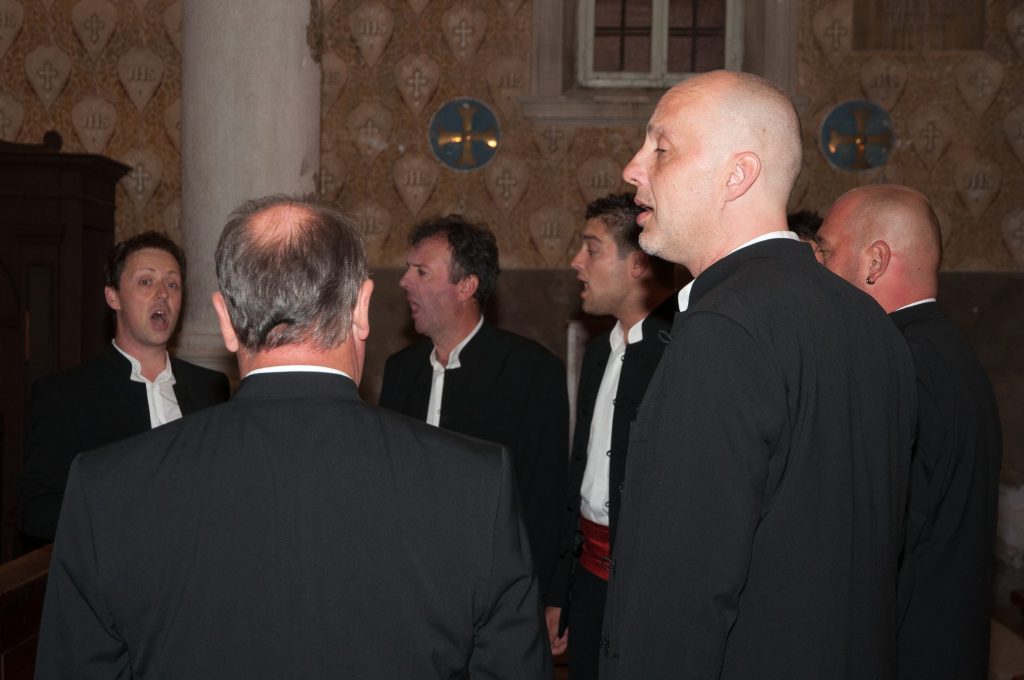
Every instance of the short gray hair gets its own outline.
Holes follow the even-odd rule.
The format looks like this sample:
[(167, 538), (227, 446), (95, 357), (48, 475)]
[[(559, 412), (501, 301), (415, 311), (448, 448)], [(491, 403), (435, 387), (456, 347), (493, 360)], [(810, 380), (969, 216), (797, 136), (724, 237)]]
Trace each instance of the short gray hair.
[[(300, 342), (310, 342), (322, 349), (336, 348), (346, 340), (361, 285), (368, 277), (364, 241), (352, 219), (340, 211), (311, 197), (272, 195), (247, 201), (232, 213), (220, 237), (215, 254), (217, 278), (231, 322), (240, 344), (250, 354)], [(280, 207), (298, 208), (283, 219), (268, 211)]]

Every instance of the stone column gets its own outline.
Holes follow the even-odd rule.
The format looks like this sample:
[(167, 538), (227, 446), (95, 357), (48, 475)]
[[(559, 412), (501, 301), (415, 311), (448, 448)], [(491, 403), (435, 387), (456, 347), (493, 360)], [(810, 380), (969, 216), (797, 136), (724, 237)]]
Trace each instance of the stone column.
[(312, 193), (319, 164), (321, 70), (319, 49), (320, 15), (319, 0), (184, 0), (182, 23), (182, 232), (189, 267), (182, 332), (176, 343), (177, 356), (235, 375), (234, 361), (224, 348), (209, 297), (217, 287), (212, 254), (229, 213), (247, 199), (273, 193)]

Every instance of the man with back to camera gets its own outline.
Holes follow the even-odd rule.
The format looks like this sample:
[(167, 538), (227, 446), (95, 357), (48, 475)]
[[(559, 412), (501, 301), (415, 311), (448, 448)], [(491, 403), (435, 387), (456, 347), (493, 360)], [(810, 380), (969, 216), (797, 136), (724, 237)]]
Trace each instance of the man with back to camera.
[(400, 284), (406, 292), (415, 329), (426, 338), (391, 355), (386, 361), (379, 404), (435, 426), (502, 444), (512, 452), (522, 506), (542, 595), (546, 594), (557, 552), (559, 508), (565, 494), (568, 442), (568, 403), (564, 363), (539, 344), (485, 322), (482, 311), (495, 287), (499, 272), (498, 252), (494, 236), (486, 226), (473, 224), (456, 214), (423, 221), (411, 231), (407, 268)]
[(582, 284), (581, 296), (583, 312), (593, 315), (609, 315), (617, 319), (613, 329), (589, 342), (582, 362), (568, 488), (559, 544), (559, 555), (546, 614), (549, 638), (554, 655), (569, 650), (569, 674), (573, 680), (597, 679), (601, 629), (608, 577), (607, 560), (612, 555), (631, 423), (665, 346), (676, 309), (673, 295), (673, 265), (639, 250), (638, 209), (631, 193), (604, 196), (587, 205), (582, 243), (571, 264)]
[(998, 408), (988, 377), (962, 335), (942, 313), (936, 300), (942, 243), (938, 220), (925, 196), (905, 186), (886, 185), (859, 188), (848, 192), (836, 200), (818, 234), (819, 258), (826, 267), (876, 299), (902, 333), (910, 349), (916, 369), (919, 407), (911, 470), (907, 523), (897, 591), (899, 600), (898, 677), (907, 679), (982, 678), (988, 670), (992, 566), (1002, 440)]
[(915, 404), (912, 366), (905, 343), (879, 307), (867, 296), (817, 265), (812, 251), (787, 230), (786, 205), (801, 164), (801, 128), (793, 103), (781, 89), (750, 73), (715, 71), (683, 81), (664, 94), (649, 122), (644, 144), (624, 170), (623, 178), (637, 187), (641, 246), (646, 252), (683, 265), (697, 278), (680, 291), (671, 337), (633, 424), (605, 616), (601, 678), (620, 680), (663, 677), (887, 680), (894, 672), (895, 584)]
[(49, 543), (54, 538), (68, 471), (74, 457), (78, 454), (146, 431), (203, 408), (225, 401), (230, 396), (226, 376), (170, 356), (166, 347), (177, 327), (186, 275), (186, 259), (182, 248), (163, 235), (150, 230), (115, 244), (107, 260), (104, 296), (115, 317), (115, 336), (103, 354), (76, 367), (33, 383), (28, 419), (27, 462), (18, 479), (18, 528), (27, 536)]
[(551, 672), (525, 531), (519, 514), (510, 457), (500, 446), (463, 438), (362, 403), (356, 390), (363, 368), (371, 291), (362, 240), (351, 219), (333, 209), (304, 199), (274, 196), (247, 202), (232, 214), (219, 240), (215, 256), (219, 286), (212, 299), (226, 347), (236, 355), (243, 380), (231, 401), (146, 434), (78, 457), (72, 466), (47, 586), (36, 678), (424, 678), (481, 677), (537, 679)]

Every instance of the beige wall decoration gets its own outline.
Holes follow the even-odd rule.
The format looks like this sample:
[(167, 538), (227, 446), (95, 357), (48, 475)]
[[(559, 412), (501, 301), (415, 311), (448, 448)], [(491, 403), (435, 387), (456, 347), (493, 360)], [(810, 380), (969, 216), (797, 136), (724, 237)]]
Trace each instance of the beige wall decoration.
[(168, 204), (164, 209), (162, 213), (162, 218), (164, 231), (168, 233), (175, 233), (180, 231), (181, 213), (181, 200), (175, 199)]
[(549, 206), (540, 209), (531, 214), (528, 220), (530, 228), (530, 235), (535, 245), (549, 266), (564, 267), (568, 261), (567, 252), (572, 236), (575, 231), (576, 221), (572, 213), (561, 207)]
[(510, 17), (513, 17), (517, 12), (519, 8), (522, 4), (524, 0), (499, 0), (500, 3)]
[(423, 53), (405, 55), (395, 66), (395, 83), (405, 104), (413, 114), (419, 114), (432, 97), (440, 81), (441, 73), (440, 65), (428, 55)]
[(329, 201), (335, 200), (347, 181), (346, 162), (338, 153), (334, 152), (321, 153), (321, 163), (317, 181), (318, 191), (321, 197)]
[(1003, 237), (1006, 244), (1019, 266), (1024, 267), (1024, 208), (1018, 207), (1010, 212), (1003, 218), (1001, 228)]
[(910, 121), (910, 130), (915, 151), (928, 165), (934, 165), (942, 155), (952, 139), (955, 127), (953, 118), (949, 111), (939, 105), (927, 104), (912, 114)]
[(161, 158), (150, 148), (133, 148), (121, 156), (120, 161), (133, 168), (120, 182), (121, 187), (127, 194), (134, 204), (139, 213), (144, 212), (146, 207), (162, 180), (163, 174), (163, 164)]
[(528, 65), (525, 60), (515, 57), (500, 57), (490, 62), (487, 69), (487, 80), (489, 91), (501, 111), (506, 115), (514, 114), (518, 106), (518, 97), (526, 93)]
[(876, 55), (865, 62), (861, 69), (861, 85), (869, 99), (874, 101), (887, 110), (891, 110), (896, 104), (906, 85), (908, 71), (905, 63), (897, 58)]
[(1002, 179), (1001, 167), (990, 158), (974, 158), (966, 161), (957, 163), (954, 179), (957, 192), (969, 212), (976, 221), (980, 219), (985, 210), (989, 207), (999, 191)]
[(536, 145), (543, 157), (547, 160), (557, 160), (565, 157), (571, 148), (575, 134), (575, 128), (563, 125), (547, 125), (545, 126), (537, 126), (534, 130), (534, 138)]
[(1024, 103), (1020, 103), (1005, 116), (1003, 124), (1003, 129), (1007, 140), (1012, 149), (1021, 163), (1024, 163)]
[(852, 0), (837, 0), (824, 6), (815, 13), (813, 21), (814, 36), (821, 50), (834, 67), (838, 67), (844, 58), (851, 51), (853, 30), (852, 23)]
[(321, 63), (322, 73), (322, 111), (327, 112), (332, 108), (339, 98), (348, 80), (348, 65), (336, 52), (325, 52), (322, 57)]
[(166, 32), (176, 50), (180, 53), (182, 48), (182, 31), (181, 26), (183, 6), (182, 5), (182, 0), (177, 0), (168, 6), (163, 15), (164, 24)]
[(486, 13), (480, 8), (467, 5), (460, 5), (445, 12), (442, 18), (442, 24), (444, 37), (451, 51), (458, 59), (465, 61), (474, 56), (483, 40), (487, 29), (488, 18)]
[(956, 68), (956, 77), (957, 87), (966, 104), (979, 118), (989, 108), (996, 96), (1002, 84), (1005, 72), (1003, 65), (993, 58), (983, 54), (976, 54), (964, 58)]
[(621, 180), (622, 164), (607, 156), (597, 157), (592, 156), (583, 161), (577, 168), (577, 184), (586, 202), (590, 202), (598, 198), (618, 190)]
[(0, 0), (0, 59), (2, 59), (7, 51), (16, 39), (21, 28), (24, 18), (24, 11), (22, 5), (14, 0)]
[(354, 109), (348, 119), (349, 129), (355, 140), (356, 146), (365, 159), (371, 163), (387, 147), (392, 127), (392, 117), (390, 111), (380, 104), (375, 102), (363, 102)]
[(352, 216), (362, 233), (367, 245), (368, 256), (372, 261), (380, 258), (384, 245), (390, 234), (392, 227), (392, 217), (390, 212), (379, 204), (371, 200), (365, 200), (356, 205), (352, 210)]
[(76, 35), (91, 57), (95, 61), (103, 51), (110, 39), (115, 29), (117, 22), (117, 12), (114, 6), (104, 0), (81, 0), (72, 7), (71, 19)]
[(136, 8), (137, 12), (141, 15), (144, 11), (145, 7), (149, 4), (149, 0), (133, 0), (133, 3)]
[(507, 154), (500, 154), (487, 166), (486, 177), (486, 184), (487, 190), (492, 199), (505, 215), (509, 215), (519, 203), (526, 192), (530, 182), (530, 173), (528, 165), (523, 159)]
[(11, 141), (15, 141), (21, 128), (24, 116), (24, 108), (19, 102), (9, 95), (0, 93), (0, 140)]
[(152, 49), (136, 47), (123, 54), (118, 62), (118, 74), (121, 82), (128, 96), (140, 113), (152, 98), (163, 79), (164, 67), (163, 60)]
[(420, 153), (409, 153), (400, 157), (393, 166), (393, 181), (399, 196), (412, 215), (416, 216), (427, 202), (437, 185), (439, 174), (439, 169), (436, 161)]
[(67, 84), (71, 71), (71, 61), (68, 55), (59, 48), (53, 45), (42, 45), (31, 51), (25, 58), (26, 75), (36, 94), (46, 109), (50, 109)]
[(384, 3), (373, 0), (360, 5), (352, 13), (349, 20), (350, 29), (354, 40), (368, 66), (372, 67), (376, 64), (388, 43), (393, 32), (395, 19), (392, 11)]
[(116, 126), (117, 118), (117, 111), (113, 104), (101, 97), (95, 96), (87, 96), (73, 106), (71, 114), (73, 126), (76, 134), (86, 151), (90, 153), (100, 154), (104, 152)]

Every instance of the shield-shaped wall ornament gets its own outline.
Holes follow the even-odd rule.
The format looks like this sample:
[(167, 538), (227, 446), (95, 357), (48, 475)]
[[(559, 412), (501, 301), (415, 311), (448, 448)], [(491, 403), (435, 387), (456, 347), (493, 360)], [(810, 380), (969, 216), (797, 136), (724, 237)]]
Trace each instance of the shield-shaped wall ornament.
[(115, 106), (105, 99), (97, 96), (90, 96), (82, 99), (73, 106), (71, 114), (72, 122), (76, 135), (87, 152), (95, 154), (99, 154), (104, 151), (115, 129), (117, 120), (117, 112)]
[(994, 200), (1000, 189), (1002, 172), (998, 164), (987, 158), (971, 158), (964, 162), (957, 163), (954, 178), (955, 186), (957, 193), (973, 218), (978, 221)]
[(152, 98), (160, 84), (164, 73), (164, 61), (152, 50), (145, 47), (134, 47), (120, 57), (118, 64), (118, 73), (121, 84), (140, 113)]
[(423, 154), (414, 152), (406, 154), (395, 161), (392, 174), (394, 184), (404, 204), (414, 216), (418, 214), (429, 199), (436, 186), (439, 174), (437, 162)]
[(359, 5), (351, 14), (349, 18), (349, 27), (354, 40), (367, 65), (372, 67), (376, 64), (388, 43), (393, 32), (395, 20), (393, 12), (383, 3), (376, 0), (370, 0)]
[(121, 180), (120, 185), (135, 205), (137, 210), (141, 214), (161, 182), (163, 166), (160, 156), (150, 149), (133, 148), (124, 154), (119, 160), (132, 168)]
[(67, 54), (54, 45), (42, 45), (29, 52), (25, 59), (26, 75), (35, 92), (47, 110), (51, 107), (63, 90), (68, 81), (71, 71), (71, 61)]
[(505, 215), (509, 215), (519, 203), (526, 192), (530, 182), (530, 174), (528, 164), (522, 159), (514, 156), (504, 155), (497, 158), (487, 169), (486, 184), (488, 192), (494, 202), (502, 211)]
[(92, 59), (96, 60), (108, 43), (115, 29), (117, 22), (117, 10), (113, 5), (105, 0), (81, 0), (73, 6), (71, 13), (72, 26), (78, 38)]
[(618, 190), (621, 184), (622, 165), (608, 156), (597, 157), (591, 156), (584, 160), (577, 168), (576, 175), (578, 186), (586, 202), (589, 202)]

